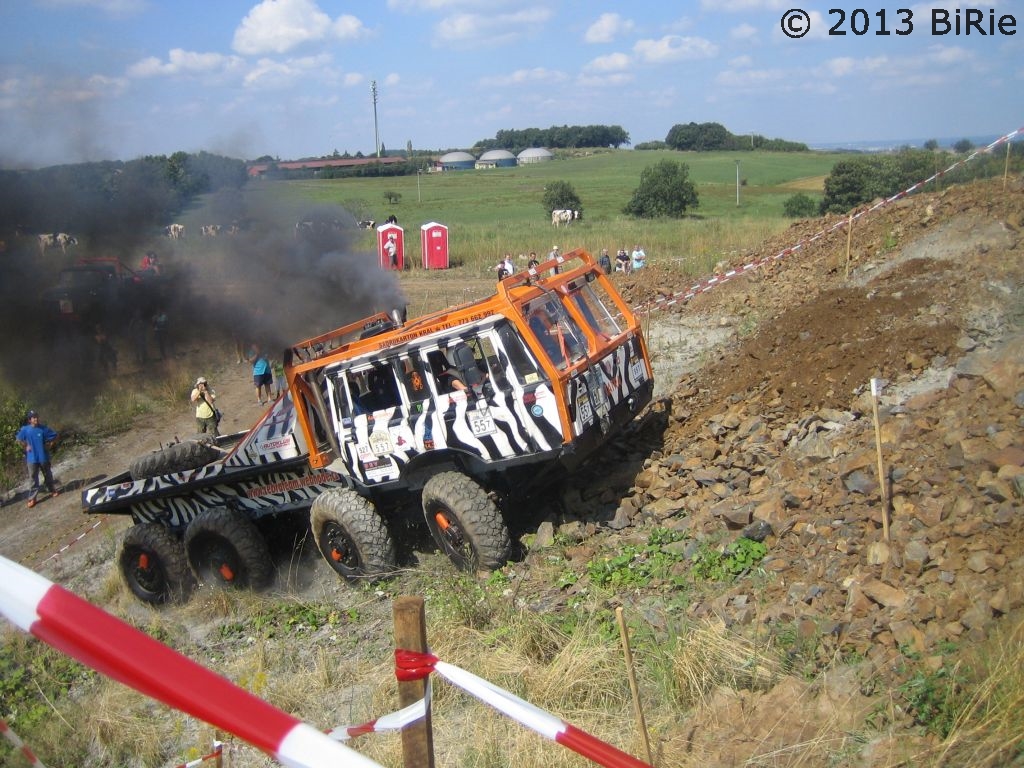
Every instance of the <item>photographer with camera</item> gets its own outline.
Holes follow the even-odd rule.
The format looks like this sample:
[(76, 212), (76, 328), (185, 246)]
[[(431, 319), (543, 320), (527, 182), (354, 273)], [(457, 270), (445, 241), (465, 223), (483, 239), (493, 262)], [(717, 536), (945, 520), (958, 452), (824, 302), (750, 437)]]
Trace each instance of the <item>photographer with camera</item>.
[(198, 433), (209, 433), (214, 437), (219, 436), (218, 421), (218, 413), (215, 406), (216, 394), (214, 390), (210, 388), (207, 379), (201, 376), (197, 380), (189, 400), (196, 405), (195, 415)]

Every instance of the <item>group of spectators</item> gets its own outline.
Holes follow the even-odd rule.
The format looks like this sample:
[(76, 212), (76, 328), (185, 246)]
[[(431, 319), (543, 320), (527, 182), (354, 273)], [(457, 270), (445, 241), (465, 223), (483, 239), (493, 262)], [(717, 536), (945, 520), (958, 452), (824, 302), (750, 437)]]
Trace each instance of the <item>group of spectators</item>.
[[(642, 269), (646, 264), (646, 253), (640, 244), (636, 244), (631, 252), (624, 247), (620, 248), (617, 253), (613, 264), (607, 248), (602, 249), (598, 262), (605, 273), (619, 272), (630, 275), (634, 270)], [(504, 258), (495, 265), (496, 276), (499, 281), (517, 272), (511, 253), (506, 252)], [(538, 266), (539, 262), (536, 251), (531, 251), (525, 268), (532, 269)], [(555, 260), (560, 254), (559, 246), (554, 245), (548, 255), (548, 260)], [(519, 260), (527, 259), (525, 254), (520, 254)], [(561, 270), (556, 266), (555, 273)]]

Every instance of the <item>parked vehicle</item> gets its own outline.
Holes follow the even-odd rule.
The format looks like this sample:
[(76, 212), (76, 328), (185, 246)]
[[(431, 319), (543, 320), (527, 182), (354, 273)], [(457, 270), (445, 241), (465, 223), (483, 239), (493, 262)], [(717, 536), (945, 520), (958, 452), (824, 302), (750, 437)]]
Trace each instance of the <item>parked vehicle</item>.
[(416, 504), (436, 542), (460, 569), (495, 569), (505, 564), (511, 553), (510, 517), (517, 514), (514, 500), (575, 469), (651, 401), (654, 377), (639, 322), (591, 255), (579, 249), (498, 282), (494, 296), (404, 322), (400, 313), (381, 313), (295, 345), (285, 352), (288, 389), (252, 430), (208, 442), (188, 441), (140, 458), (126, 472), (82, 492), (85, 512), (131, 514), (136, 524), (127, 533), (119, 560), (126, 583), (141, 600), (154, 603), (185, 600), (197, 580), (260, 588), (273, 578), (267, 540), (259, 529), (281, 515), (308, 515), (309, 529), (324, 559), (345, 580), (378, 579), (397, 567), (394, 527), (402, 510)]

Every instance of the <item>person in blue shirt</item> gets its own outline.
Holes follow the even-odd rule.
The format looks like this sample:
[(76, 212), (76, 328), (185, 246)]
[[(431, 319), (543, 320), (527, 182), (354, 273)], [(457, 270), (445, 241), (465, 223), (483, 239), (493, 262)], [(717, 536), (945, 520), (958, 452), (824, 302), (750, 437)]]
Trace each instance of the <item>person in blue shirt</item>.
[[(256, 395), (257, 404), (271, 403), (271, 387), (273, 378), (270, 361), (257, 344), (253, 346), (248, 356), (252, 361), (252, 372)], [(262, 393), (265, 389), (266, 401), (263, 400)]]
[(26, 452), (26, 458), (31, 481), (31, 488), (28, 508), (35, 507), (40, 489), (39, 476), (41, 472), (46, 486), (52, 497), (58, 496), (60, 492), (55, 485), (51, 469), (51, 461), (50, 450), (59, 438), (58, 433), (45, 425), (40, 424), (38, 412), (30, 409), (26, 418), (27, 423), (20, 428), (16, 435), (16, 439)]

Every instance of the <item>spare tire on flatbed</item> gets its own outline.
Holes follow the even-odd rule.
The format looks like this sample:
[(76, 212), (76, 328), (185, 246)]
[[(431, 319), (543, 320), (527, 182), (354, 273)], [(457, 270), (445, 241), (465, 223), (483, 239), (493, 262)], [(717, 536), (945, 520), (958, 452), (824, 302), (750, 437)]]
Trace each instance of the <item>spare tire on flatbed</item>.
[(132, 479), (136, 481), (162, 475), (185, 471), (203, 466), (218, 458), (222, 453), (211, 443), (191, 440), (170, 445), (164, 449), (147, 454), (136, 459), (129, 464), (129, 472)]

